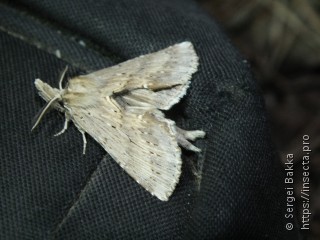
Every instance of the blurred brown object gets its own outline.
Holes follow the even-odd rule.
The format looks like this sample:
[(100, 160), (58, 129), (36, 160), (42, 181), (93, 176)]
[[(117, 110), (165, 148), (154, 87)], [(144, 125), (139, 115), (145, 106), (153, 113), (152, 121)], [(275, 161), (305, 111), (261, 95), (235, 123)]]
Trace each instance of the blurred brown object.
[[(266, 0), (199, 0), (197, 1), (222, 24), (235, 44), (250, 61), (263, 92), (267, 109), (272, 125), (272, 134), (282, 160), (285, 161), (285, 155), (292, 152), (295, 156), (295, 169), (302, 168), (302, 135), (309, 135), (312, 152), (310, 159), (310, 169), (311, 179), (310, 184), (311, 208), (311, 231), (301, 231), (309, 239), (320, 239), (320, 105), (320, 1), (314, 0), (278, 0), (274, 1)], [(302, 207), (302, 201), (299, 194), (302, 184), (302, 174), (297, 170), (295, 174), (295, 189), (297, 201), (295, 206)], [(301, 207), (299, 219), (301, 219)]]

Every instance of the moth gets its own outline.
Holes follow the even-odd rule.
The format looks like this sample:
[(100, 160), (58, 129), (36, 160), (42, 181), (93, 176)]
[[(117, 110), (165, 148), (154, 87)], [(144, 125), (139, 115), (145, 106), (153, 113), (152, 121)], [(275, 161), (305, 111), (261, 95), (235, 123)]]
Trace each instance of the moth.
[(162, 50), (135, 58), (114, 66), (70, 79), (63, 89), (62, 83), (67, 67), (59, 79), (59, 88), (54, 88), (39, 79), (34, 80), (39, 94), (47, 103), (34, 125), (32, 129), (36, 127), (47, 110), (52, 107), (64, 113), (65, 117), (64, 127), (55, 137), (67, 131), (69, 120), (73, 122), (82, 135), (83, 141), (83, 155), (86, 149), (86, 133), (96, 140), (125, 171), (144, 188), (153, 195), (163, 201), (167, 201), (177, 185), (181, 172), (181, 150), (179, 146), (194, 152), (202, 151), (190, 142), (205, 136), (205, 132), (200, 130), (188, 131), (177, 127), (174, 121), (167, 119), (161, 110), (168, 110), (185, 95), (193, 73), (197, 72), (198, 62), (198, 57), (191, 42), (182, 42)]

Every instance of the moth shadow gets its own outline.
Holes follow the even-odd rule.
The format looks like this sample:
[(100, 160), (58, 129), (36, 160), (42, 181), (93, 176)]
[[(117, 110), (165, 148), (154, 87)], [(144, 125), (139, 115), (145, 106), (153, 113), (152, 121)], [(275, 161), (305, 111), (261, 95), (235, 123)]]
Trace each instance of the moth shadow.
[(185, 98), (183, 98), (180, 102), (176, 104), (170, 109), (166, 111), (163, 111), (166, 117), (167, 118), (168, 118), (175, 121), (176, 123), (180, 123), (184, 120), (182, 119), (187, 119), (187, 115), (185, 111), (187, 104)]

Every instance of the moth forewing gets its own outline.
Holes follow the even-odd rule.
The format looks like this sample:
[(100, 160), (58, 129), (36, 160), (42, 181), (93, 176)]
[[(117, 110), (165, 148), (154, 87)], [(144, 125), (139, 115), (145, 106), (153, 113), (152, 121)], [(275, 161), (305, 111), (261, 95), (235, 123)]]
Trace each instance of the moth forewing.
[[(37, 79), (35, 83), (41, 97), (48, 101), (60, 95), (66, 115), (66, 123), (62, 132), (66, 131), (68, 119), (72, 120), (77, 128), (83, 135), (85, 149), (85, 132), (95, 139), (130, 176), (138, 182), (141, 186), (161, 200), (166, 201), (174, 190), (181, 174), (181, 151), (178, 145), (192, 151), (201, 151), (188, 141), (204, 136), (204, 131), (187, 131), (176, 127), (175, 122), (166, 118), (160, 110), (166, 110), (179, 101), (181, 97), (185, 94), (190, 82), (191, 76), (197, 69), (198, 59), (191, 42), (183, 42), (157, 52), (141, 56), (112, 67), (104, 69), (85, 75), (72, 78), (65, 89), (60, 89), (53, 88)], [(51, 105), (57, 108), (56, 104)]]

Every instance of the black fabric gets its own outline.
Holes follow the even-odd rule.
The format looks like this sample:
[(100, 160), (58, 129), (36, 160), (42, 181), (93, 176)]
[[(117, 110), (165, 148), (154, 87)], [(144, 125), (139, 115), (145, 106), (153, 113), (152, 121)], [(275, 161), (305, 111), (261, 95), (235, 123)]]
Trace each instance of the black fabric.
[[(213, 20), (208, 16), (192, 1), (181, 0), (159, 1), (137, 0), (110, 0), (50, 1), (22, 0), (15, 3), (1, 3), (0, 59), (1, 121), (1, 152), (0, 239), (299, 239), (297, 226), (291, 231), (286, 231), (284, 213), (286, 209), (283, 171), (271, 144), (263, 102), (252, 76), (247, 62), (240, 56)], [(152, 196), (130, 178), (92, 138), (88, 137), (87, 154), (82, 156), (82, 136), (72, 124), (63, 136), (51, 137), (62, 128), (64, 118), (55, 111), (50, 112), (34, 132), (30, 132), (32, 119), (45, 103), (38, 97), (33, 83), (35, 78), (39, 78), (56, 87), (59, 75), (66, 65), (71, 66), (68, 77), (103, 68), (140, 55), (156, 51), (186, 40), (193, 42), (200, 59), (199, 70), (193, 77), (191, 86), (186, 97), (168, 113), (184, 129), (203, 129), (207, 134), (206, 139), (197, 141), (196, 145), (204, 151), (199, 156), (183, 151), (183, 171), (179, 184), (168, 202), (163, 202)]]

